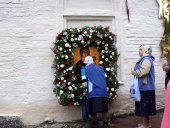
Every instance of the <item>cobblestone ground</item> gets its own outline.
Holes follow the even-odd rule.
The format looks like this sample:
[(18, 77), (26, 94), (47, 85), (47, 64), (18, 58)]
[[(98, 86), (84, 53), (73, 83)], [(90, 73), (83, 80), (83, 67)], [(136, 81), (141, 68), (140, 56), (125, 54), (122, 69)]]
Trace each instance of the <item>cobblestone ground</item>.
[[(117, 117), (116, 119), (116, 117), (111, 120), (110, 123), (111, 128), (134, 128), (138, 125), (137, 124), (141, 123), (140, 117), (139, 119), (138, 117), (131, 115), (127, 115), (125, 116)], [(51, 123), (47, 123), (41, 124), (37, 126), (26, 126), (23, 128), (85, 128), (85, 123), (81, 121), (78, 123), (65, 123), (67, 124), (54, 123), (54, 122), (50, 124)], [(163, 112), (163, 110), (158, 112), (157, 111), (157, 115), (151, 117), (152, 128), (160, 128)]]
[[(128, 115), (116, 116), (118, 117), (113, 116), (110, 122), (110, 124), (111, 128), (136, 128), (137, 124), (141, 123), (141, 119), (135, 116), (130, 113), (132, 115)], [(165, 91), (163, 87), (162, 89), (158, 89), (156, 92), (157, 102), (157, 111), (158, 109), (157, 115), (151, 117), (152, 128), (160, 128), (163, 113), (164, 103), (164, 97)], [(23, 128), (85, 128), (85, 123), (82, 121), (75, 122), (62, 124), (60, 123), (56, 123), (52, 121), (50, 122), (51, 121), (44, 123), (43, 123), (39, 125), (35, 126), (26, 126)]]

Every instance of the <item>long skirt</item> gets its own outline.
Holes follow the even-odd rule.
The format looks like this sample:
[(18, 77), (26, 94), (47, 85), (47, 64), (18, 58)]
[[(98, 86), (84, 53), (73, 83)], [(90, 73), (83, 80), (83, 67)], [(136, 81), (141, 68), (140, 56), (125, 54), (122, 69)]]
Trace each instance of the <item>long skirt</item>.
[(156, 101), (155, 94), (155, 90), (149, 90), (147, 91), (141, 91), (141, 101), (139, 102), (135, 102), (135, 114), (136, 116), (145, 117), (152, 115), (156, 115)]
[(108, 98), (106, 97), (92, 97), (94, 98), (89, 98), (89, 114), (93, 115), (94, 114), (103, 112), (107, 112), (108, 110)]

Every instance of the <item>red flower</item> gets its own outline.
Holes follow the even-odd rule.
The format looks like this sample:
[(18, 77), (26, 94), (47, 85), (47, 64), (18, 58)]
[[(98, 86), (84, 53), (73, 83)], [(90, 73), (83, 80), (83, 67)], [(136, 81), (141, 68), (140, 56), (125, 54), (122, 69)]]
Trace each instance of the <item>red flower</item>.
[(58, 34), (57, 39), (61, 39), (62, 38), (62, 34)]
[(108, 32), (109, 28), (107, 27), (106, 26), (105, 31)]
[(79, 92), (78, 90), (77, 94), (81, 94), (80, 90)]
[(65, 63), (68, 65), (72, 64), (68, 61)]
[(64, 82), (64, 80), (59, 81), (61, 82), (62, 85)]
[(102, 63), (104, 64), (101, 66), (106, 67), (106, 64)]
[(109, 54), (107, 53), (104, 55), (107, 57), (109, 57)]
[(68, 58), (70, 58), (72, 56), (69, 54), (67, 54)]
[(86, 38), (88, 37), (84, 37), (84, 40), (86, 43), (88, 39)]
[(105, 45), (102, 45), (103, 50), (105, 47)]
[(107, 37), (105, 38), (106, 42), (109, 42), (109, 38)]
[(82, 83), (78, 83), (78, 86), (82, 86)]
[(68, 86), (65, 87), (67, 91), (68, 89), (69, 91), (69, 87)]

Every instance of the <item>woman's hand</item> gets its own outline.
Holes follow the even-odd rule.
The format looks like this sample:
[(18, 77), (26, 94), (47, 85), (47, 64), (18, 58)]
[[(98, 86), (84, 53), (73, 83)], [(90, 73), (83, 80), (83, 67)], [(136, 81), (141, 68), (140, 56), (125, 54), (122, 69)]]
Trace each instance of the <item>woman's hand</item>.
[(131, 68), (131, 74), (134, 75), (134, 70), (135, 69)]

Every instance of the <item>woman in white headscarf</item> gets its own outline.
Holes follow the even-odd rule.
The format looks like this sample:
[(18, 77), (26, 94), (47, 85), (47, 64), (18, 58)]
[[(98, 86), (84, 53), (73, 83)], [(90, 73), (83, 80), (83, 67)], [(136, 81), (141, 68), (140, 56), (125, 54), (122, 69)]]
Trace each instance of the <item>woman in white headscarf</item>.
[(89, 106), (89, 113), (92, 117), (92, 127), (94, 128), (98, 128), (100, 127), (98, 123), (97, 122), (97, 118), (96, 120), (97, 113), (102, 113), (102, 116), (103, 124), (102, 128), (110, 128), (107, 122), (108, 103), (107, 88), (106, 80), (105, 75), (105, 73), (103, 67), (99, 66), (94, 64), (93, 58), (90, 56), (86, 56), (84, 62), (86, 66), (83, 68), (82, 69), (82, 76), (83, 82), (87, 77), (87, 81), (86, 82), (88, 86), (88, 90)]
[(153, 60), (154, 62), (154, 57), (151, 55), (152, 51), (152, 50), (149, 46), (145, 45), (141, 45), (139, 48), (139, 53), (140, 59), (136, 64), (133, 71), (131, 73), (138, 78), (138, 82), (141, 95), (141, 101), (137, 102), (135, 102), (135, 115), (141, 117), (143, 121), (143, 123), (142, 124), (138, 124), (138, 127), (136, 128), (150, 128), (151, 126), (150, 119), (149, 121), (149, 116), (157, 114), (156, 113), (156, 108), (155, 91), (155, 76), (154, 65)]

